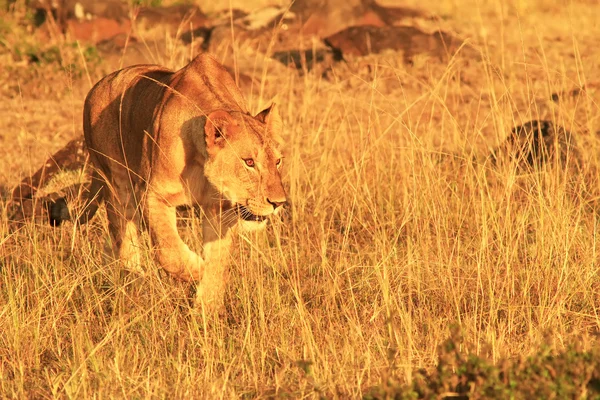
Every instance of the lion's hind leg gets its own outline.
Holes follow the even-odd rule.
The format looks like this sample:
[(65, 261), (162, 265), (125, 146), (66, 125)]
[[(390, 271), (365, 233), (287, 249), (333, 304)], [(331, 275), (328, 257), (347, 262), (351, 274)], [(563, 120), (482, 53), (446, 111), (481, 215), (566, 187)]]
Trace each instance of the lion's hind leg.
[(127, 270), (143, 274), (139, 237), (139, 210), (136, 206), (135, 197), (133, 193), (123, 188), (114, 187), (109, 196), (105, 193), (106, 199), (106, 205), (110, 243), (105, 244), (105, 254), (109, 255), (111, 259), (118, 259)]

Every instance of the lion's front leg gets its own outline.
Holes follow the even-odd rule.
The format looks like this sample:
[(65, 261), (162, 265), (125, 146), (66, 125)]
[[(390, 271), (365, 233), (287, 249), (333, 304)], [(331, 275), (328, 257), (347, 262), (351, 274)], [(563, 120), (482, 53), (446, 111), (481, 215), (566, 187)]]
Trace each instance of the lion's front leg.
[(225, 289), (225, 272), (231, 258), (232, 235), (231, 224), (226, 224), (222, 223), (220, 210), (212, 209), (205, 209), (203, 221), (204, 257), (206, 263), (203, 276), (197, 286), (196, 299), (196, 303), (212, 309), (217, 309), (222, 307)]
[(179, 279), (187, 281), (198, 280), (202, 278), (206, 262), (185, 244), (179, 235), (176, 223), (176, 208), (170, 205), (156, 194), (148, 193), (146, 201), (146, 206), (144, 211), (148, 229), (152, 243), (155, 248), (155, 257), (158, 263), (170, 274)]

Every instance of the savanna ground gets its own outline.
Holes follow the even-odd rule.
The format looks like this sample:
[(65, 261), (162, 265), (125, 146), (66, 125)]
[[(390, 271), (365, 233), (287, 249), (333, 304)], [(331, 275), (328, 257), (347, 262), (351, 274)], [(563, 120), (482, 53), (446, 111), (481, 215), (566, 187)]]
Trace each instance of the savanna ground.
[[(492, 364), (575, 348), (584, 353), (595, 348), (600, 325), (600, 217), (592, 205), (598, 201), (600, 107), (593, 83), (600, 81), (600, 6), (594, 1), (407, 1), (402, 4), (422, 8), (441, 17), (436, 24), (465, 38), (482, 56), (460, 54), (445, 62), (426, 56), (415, 56), (412, 65), (403, 65), (398, 54), (391, 53), (338, 63), (324, 78), (319, 70), (302, 73), (286, 68), (266, 67), (265, 55), (255, 54), (256, 71), (246, 71), (263, 83), (245, 90), (250, 109), (255, 112), (274, 100), (280, 105), (286, 128), (284, 179), (292, 205), (287, 223), (276, 222), (263, 234), (243, 236), (238, 240), (226, 295), (226, 312), (222, 318), (205, 318), (191, 309), (189, 285), (174, 281), (155, 266), (146, 249), (145, 277), (127, 273), (101, 255), (105, 233), (103, 217), (78, 230), (68, 223), (58, 228), (32, 223), (10, 234), (6, 206), (10, 189), (79, 132), (83, 99), (92, 84), (111, 68), (75, 47), (60, 42), (58, 48), (74, 60), (67, 70), (50, 61), (31, 65), (5, 50), (19, 41), (5, 29), (0, 70), (0, 184), (2, 188), (0, 235), (0, 393), (7, 398), (114, 398), (359, 397), (372, 392), (382, 397), (398, 394), (420, 368), (431, 372), (439, 360), (438, 347), (458, 329), (462, 337), (450, 347), (462, 354), (473, 354)], [(584, 172), (566, 169), (555, 163), (523, 172), (512, 162), (495, 168), (484, 157), (507, 136), (513, 126), (540, 117), (572, 129), (585, 162)], [(182, 66), (190, 50), (180, 43), (171, 47), (172, 56), (159, 60), (174, 68)], [(190, 245), (200, 247), (194, 221), (183, 233)], [(589, 88), (577, 97), (568, 93), (587, 84)], [(583, 364), (572, 376), (592, 374)], [(587, 387), (578, 396), (593, 396)], [(13, 27), (9, 14), (3, 24)]]

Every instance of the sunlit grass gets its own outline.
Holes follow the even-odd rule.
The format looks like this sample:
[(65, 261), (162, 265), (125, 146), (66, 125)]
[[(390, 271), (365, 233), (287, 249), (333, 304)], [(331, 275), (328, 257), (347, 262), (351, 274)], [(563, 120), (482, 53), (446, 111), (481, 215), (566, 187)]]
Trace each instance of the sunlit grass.
[[(102, 214), (93, 224), (76, 230), (70, 223), (57, 229), (29, 223), (16, 233), (9, 233), (5, 213), (0, 224), (0, 392), (7, 397), (58, 397), (187, 398), (289, 396), (359, 397), (392, 369), (407, 381), (417, 368), (431, 368), (437, 360), (437, 348), (458, 324), (464, 333), (464, 349), (496, 360), (535, 353), (543, 342), (558, 350), (598, 331), (600, 221), (592, 206), (599, 193), (598, 154), (599, 107), (592, 95), (553, 104), (550, 93), (599, 78), (585, 38), (574, 31), (556, 49), (543, 38), (531, 43), (536, 27), (523, 23), (520, 30), (505, 30), (501, 46), (481, 47), (484, 61), (466, 60), (459, 55), (445, 64), (422, 57), (410, 68), (389, 54), (341, 65), (326, 80), (318, 70), (302, 75), (283, 69), (246, 95), (253, 112), (275, 99), (286, 121), (285, 180), (291, 202), (289, 217), (262, 233), (244, 235), (237, 240), (226, 293), (226, 313), (220, 318), (205, 318), (191, 307), (189, 286), (175, 281), (154, 265), (148, 247), (143, 248), (145, 276), (129, 273), (101, 256), (105, 238)], [(541, 117), (575, 130), (586, 165), (581, 173), (555, 163), (524, 171), (511, 161), (496, 167), (485, 158), (515, 124)], [(544, 21), (550, 11), (529, 5), (527, 20)], [(193, 246), (200, 247), (194, 226), (181, 233)], [(496, 7), (478, 11), (490, 30)], [(48, 144), (44, 133), (28, 132)], [(508, 19), (504, 23), (516, 29), (519, 23)], [(259, 83), (264, 75), (259, 67), (255, 73)], [(570, 15), (573, 28), (579, 15)]]

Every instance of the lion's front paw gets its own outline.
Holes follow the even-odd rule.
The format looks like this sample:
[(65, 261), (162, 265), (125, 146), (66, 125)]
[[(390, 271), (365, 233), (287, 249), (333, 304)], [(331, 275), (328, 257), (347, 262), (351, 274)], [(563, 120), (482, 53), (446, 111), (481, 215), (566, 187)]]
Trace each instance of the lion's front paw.
[(215, 290), (207, 285), (202, 281), (197, 284), (196, 289), (196, 295), (194, 305), (199, 311), (209, 314), (215, 313), (219, 313), (223, 310), (224, 306), (224, 298), (222, 290)]
[(217, 266), (211, 265), (206, 268), (202, 278), (196, 287), (195, 306), (207, 312), (221, 311), (224, 305), (224, 297), (225, 283), (224, 279), (223, 268), (219, 265)]
[(186, 249), (185, 255), (181, 258), (180, 262), (182, 263), (178, 277), (183, 280), (190, 281), (197, 281), (202, 278), (205, 262), (203, 258), (196, 253), (188, 249)]

